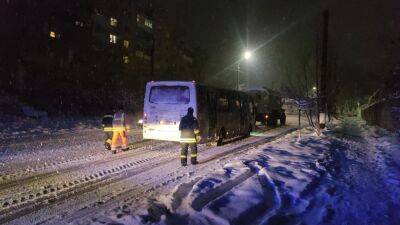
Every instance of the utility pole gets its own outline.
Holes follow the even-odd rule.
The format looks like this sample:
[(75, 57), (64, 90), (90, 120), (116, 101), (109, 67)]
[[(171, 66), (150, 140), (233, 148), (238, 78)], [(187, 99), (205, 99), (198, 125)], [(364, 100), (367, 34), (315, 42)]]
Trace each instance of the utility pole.
[(299, 106), (298, 113), (298, 141), (302, 140), (301, 139), (301, 110)]
[(237, 75), (236, 86), (236, 90), (239, 91), (239, 80), (240, 66), (240, 60), (237, 65)]
[(322, 129), (325, 127), (326, 120), (327, 98), (327, 83), (328, 61), (328, 52), (329, 18), (329, 12), (330, 11), (326, 10), (323, 13), (323, 22), (322, 45), (322, 52), (321, 67), (319, 91), (319, 102), (318, 106), (319, 128)]

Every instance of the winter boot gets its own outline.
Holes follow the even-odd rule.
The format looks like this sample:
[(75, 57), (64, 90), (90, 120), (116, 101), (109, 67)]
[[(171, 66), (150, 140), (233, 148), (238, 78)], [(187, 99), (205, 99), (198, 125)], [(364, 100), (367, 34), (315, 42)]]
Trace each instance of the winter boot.
[(185, 159), (181, 159), (181, 165), (183, 166), (187, 166), (187, 160)]
[(104, 145), (106, 150), (111, 150), (111, 145), (107, 142), (105, 142)]
[(197, 157), (191, 157), (191, 164), (194, 165), (198, 164)]

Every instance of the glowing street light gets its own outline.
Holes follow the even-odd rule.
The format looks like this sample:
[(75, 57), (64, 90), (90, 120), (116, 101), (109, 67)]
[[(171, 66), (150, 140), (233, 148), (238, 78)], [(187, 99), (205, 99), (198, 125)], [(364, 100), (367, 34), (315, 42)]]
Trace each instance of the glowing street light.
[(240, 67), (240, 63), (244, 58), (244, 60), (248, 60), (252, 58), (252, 52), (248, 50), (247, 50), (243, 53), (243, 57), (238, 61), (237, 68), (237, 90), (239, 90), (239, 79)]
[(244, 59), (247, 60), (251, 58), (252, 57), (252, 53), (249, 51), (245, 51), (244, 55)]

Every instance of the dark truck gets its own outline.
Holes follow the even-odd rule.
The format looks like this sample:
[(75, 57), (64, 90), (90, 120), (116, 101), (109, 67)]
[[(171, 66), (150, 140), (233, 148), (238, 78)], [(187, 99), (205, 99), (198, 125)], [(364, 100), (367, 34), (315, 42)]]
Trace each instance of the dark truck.
[(284, 109), (282, 108), (283, 104), (282, 98), (279, 93), (270, 89), (262, 88), (258, 89), (248, 90), (245, 92), (252, 96), (255, 103), (256, 109), (256, 121), (268, 126), (269, 127), (277, 127), (279, 119), (280, 125), (286, 125), (286, 117)]

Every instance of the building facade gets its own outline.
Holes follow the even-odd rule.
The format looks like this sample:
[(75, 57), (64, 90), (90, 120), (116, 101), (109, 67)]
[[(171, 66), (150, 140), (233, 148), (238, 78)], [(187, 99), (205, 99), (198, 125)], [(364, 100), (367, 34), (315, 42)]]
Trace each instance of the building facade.
[(0, 2), (0, 12), (4, 18), (0, 23), (6, 32), (3, 36), (0, 70), (5, 81), (1, 85), (3, 89), (18, 93), (27, 103), (35, 105), (42, 105), (50, 103), (57, 106), (58, 110), (73, 108), (79, 111), (88, 109), (88, 105), (96, 106), (102, 103), (113, 102), (115, 93), (124, 92), (140, 94), (144, 88), (144, 83), (150, 80), (161, 79), (184, 79), (191, 80), (194, 76), (190, 70), (193, 61), (190, 50), (171, 37), (168, 25), (161, 19), (155, 19), (156, 14), (159, 10), (155, 9), (151, 0), (120, 0), (116, 1), (98, 0), (62, 0), (58, 1), (48, 0), (6, 0)]

